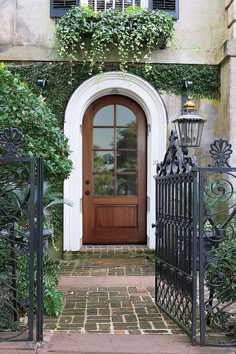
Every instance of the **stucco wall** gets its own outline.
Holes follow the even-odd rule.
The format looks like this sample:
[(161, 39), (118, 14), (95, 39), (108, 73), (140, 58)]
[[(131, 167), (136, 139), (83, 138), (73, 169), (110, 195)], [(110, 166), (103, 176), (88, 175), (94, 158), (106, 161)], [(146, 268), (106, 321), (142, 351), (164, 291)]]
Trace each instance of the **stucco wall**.
[[(206, 122), (204, 126), (202, 138), (200, 147), (192, 149), (190, 149), (190, 156), (195, 156), (197, 160), (197, 166), (206, 166), (212, 162), (210, 158), (209, 152), (210, 145), (217, 137), (228, 138), (227, 121), (222, 118), (221, 105), (219, 101), (206, 99), (195, 99), (194, 102), (199, 115), (206, 118)], [(168, 114), (168, 136), (170, 133), (171, 129), (174, 129), (174, 123), (172, 123), (174, 119), (181, 115), (182, 103), (180, 96), (168, 95), (162, 95), (162, 98), (165, 103)]]
[(34, 1), (30, 0), (0, 0), (0, 16), (1, 20), (0, 33), (0, 45), (21, 46), (39, 46), (52, 47), (53, 44), (54, 20), (50, 19), (50, 15), (49, 11), (50, 1), (46, 0), (38, 0)]
[[(217, 52), (222, 46), (225, 36), (225, 5), (223, 1), (209, 0), (197, 0), (199, 1), (180, 0), (180, 17), (175, 23), (175, 38), (170, 49), (158, 51), (153, 54), (153, 61), (158, 62), (173, 63), (216, 64), (219, 56)], [(53, 37), (55, 20), (51, 19), (49, 14), (50, 0), (0, 0), (0, 16), (1, 20), (0, 33), (0, 60), (52, 60), (56, 58), (55, 53), (49, 49), (53, 47)]]

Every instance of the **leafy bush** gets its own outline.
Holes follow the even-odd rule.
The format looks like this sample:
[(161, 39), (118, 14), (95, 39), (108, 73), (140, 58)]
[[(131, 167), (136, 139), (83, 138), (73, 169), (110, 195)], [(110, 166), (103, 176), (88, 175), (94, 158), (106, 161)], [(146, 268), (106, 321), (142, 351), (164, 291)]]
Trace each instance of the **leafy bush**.
[[(61, 313), (63, 304), (63, 300), (62, 293), (58, 289), (60, 264), (58, 261), (52, 260), (48, 254), (44, 252), (43, 261), (43, 305), (44, 313), (50, 316), (57, 316)], [(28, 272), (28, 260), (25, 256), (21, 256), (18, 260), (17, 277), (17, 285), (18, 301), (23, 311), (27, 310), (29, 291), (29, 280), (27, 276)], [(34, 287), (35, 301), (36, 301), (37, 292), (36, 271), (35, 272), (35, 289)]]
[(55, 177), (61, 179), (68, 177), (72, 167), (72, 163), (69, 159), (69, 149), (67, 140), (60, 128), (57, 119), (48, 108), (42, 99), (33, 94), (27, 84), (21, 81), (18, 75), (13, 75), (5, 68), (4, 64), (0, 64), (0, 128), (1, 130), (7, 127), (13, 126), (21, 129), (24, 136), (24, 141), (21, 153), (33, 157), (43, 157), (45, 160), (45, 176), (50, 179), (55, 179)]
[(173, 32), (173, 19), (166, 12), (139, 8), (128, 8), (124, 13), (117, 9), (112, 9), (102, 12), (96, 12), (85, 6), (77, 6), (70, 9), (58, 22), (56, 26), (56, 46), (58, 50), (58, 54), (62, 56), (69, 56), (73, 60), (82, 60), (86, 63), (90, 63), (91, 70), (96, 68), (99, 72), (103, 71), (107, 56), (115, 50), (116, 48), (120, 65), (120, 70), (127, 71), (129, 58), (133, 62), (145, 62), (147, 71), (150, 71), (150, 58), (152, 51), (158, 48), (165, 48), (168, 40), (172, 38)]
[(209, 256), (208, 260), (209, 264), (206, 277), (207, 283), (208, 288), (212, 291), (212, 295), (218, 299), (219, 301), (223, 303), (232, 301), (233, 303), (236, 299), (236, 237), (229, 239), (220, 242), (218, 246), (210, 251), (208, 255)]

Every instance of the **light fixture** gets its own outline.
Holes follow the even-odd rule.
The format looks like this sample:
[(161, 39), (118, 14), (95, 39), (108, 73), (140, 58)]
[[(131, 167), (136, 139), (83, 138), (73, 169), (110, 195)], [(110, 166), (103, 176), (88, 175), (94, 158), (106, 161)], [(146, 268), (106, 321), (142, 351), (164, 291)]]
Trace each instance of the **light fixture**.
[(47, 84), (47, 80), (44, 79), (40, 79), (36, 81), (36, 85), (40, 87), (41, 89), (45, 89)]
[(183, 106), (182, 115), (173, 121), (178, 137), (178, 143), (180, 147), (196, 147), (200, 146), (204, 123), (206, 122), (206, 119), (198, 115), (195, 106), (194, 102), (192, 102), (190, 91), (192, 87), (192, 81), (185, 81), (185, 87), (187, 88), (188, 94), (187, 101)]

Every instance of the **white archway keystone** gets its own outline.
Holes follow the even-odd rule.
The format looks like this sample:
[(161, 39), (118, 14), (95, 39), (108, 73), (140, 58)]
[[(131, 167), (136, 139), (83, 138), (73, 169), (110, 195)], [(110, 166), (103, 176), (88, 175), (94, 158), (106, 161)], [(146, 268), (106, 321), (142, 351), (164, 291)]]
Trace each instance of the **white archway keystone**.
[(151, 223), (155, 221), (155, 185), (153, 177), (155, 174), (156, 167), (155, 162), (163, 159), (166, 148), (167, 115), (165, 106), (159, 93), (146, 81), (137, 76), (131, 74), (118, 72), (107, 72), (87, 80), (73, 93), (68, 103), (65, 114), (65, 120), (64, 131), (69, 141), (71, 153), (70, 157), (73, 162), (73, 170), (69, 178), (64, 182), (64, 197), (73, 203), (73, 207), (66, 205), (64, 207), (64, 251), (78, 251), (82, 244), (82, 167), (82, 139), (81, 128), (83, 119), (85, 112), (92, 102), (101, 97), (112, 94), (124, 95), (131, 98), (139, 104), (145, 112), (148, 126), (147, 149), (147, 226), (148, 246), (153, 249), (155, 245), (155, 231), (151, 227)]

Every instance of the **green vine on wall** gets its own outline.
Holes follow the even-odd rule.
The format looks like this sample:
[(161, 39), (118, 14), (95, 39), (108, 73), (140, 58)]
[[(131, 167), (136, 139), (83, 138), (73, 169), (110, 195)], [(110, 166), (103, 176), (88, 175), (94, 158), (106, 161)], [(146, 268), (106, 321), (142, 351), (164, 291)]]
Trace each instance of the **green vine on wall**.
[[(12, 73), (19, 73), (22, 80), (26, 81), (34, 92), (39, 95), (40, 91), (36, 84), (37, 79), (46, 79), (48, 82), (47, 89), (42, 93), (46, 100), (47, 105), (56, 116), (62, 129), (64, 125), (64, 115), (67, 103), (74, 90), (86, 80), (90, 77), (89, 72), (89, 68), (80, 63), (72, 63), (72, 67), (70, 63), (39, 63), (23, 65), (15, 64), (7, 64)], [(218, 66), (173, 64), (153, 64), (150, 72), (146, 73), (144, 66), (129, 65), (128, 72), (136, 75), (148, 81), (157, 90), (162, 93), (177, 95), (187, 94), (182, 84), (184, 80), (190, 80), (194, 83), (192, 92), (194, 96), (200, 98), (219, 99), (220, 95), (220, 70)], [(112, 71), (118, 69), (117, 65), (110, 64), (105, 67), (105, 71)]]
[(56, 23), (56, 46), (58, 54), (62, 57), (70, 58), (72, 60), (82, 60), (85, 64), (88, 63), (91, 71), (103, 72), (105, 67), (105, 62), (110, 55), (114, 55), (119, 63), (119, 69), (122, 71), (127, 71), (129, 61), (134, 62), (144, 62), (146, 71), (150, 71), (150, 60), (152, 52), (156, 49), (166, 47), (167, 43), (173, 36), (173, 18), (167, 13), (163, 11), (144, 9), (140, 7), (128, 7), (124, 13), (118, 9), (110, 9), (104, 12), (98, 11), (94, 12), (91, 8), (84, 6), (73, 7)]
[[(42, 93), (46, 99), (45, 101), (47, 105), (54, 114), (62, 131), (64, 124), (64, 117), (66, 106), (73, 92), (87, 79), (91, 77), (89, 74), (89, 68), (80, 63), (60, 63), (48, 62), (50, 63), (18, 64), (8, 64), (8, 67), (13, 74), (19, 74), (22, 80), (28, 83), (33, 92), (38, 95)], [(183, 87), (183, 80), (192, 80), (194, 83), (192, 94), (196, 97), (214, 99), (219, 99), (220, 95), (220, 70), (218, 66), (196, 65), (168, 64), (153, 64), (150, 72), (146, 73), (144, 66), (129, 65), (128, 72), (132, 73), (148, 81), (157, 90), (161, 93), (176, 95), (180, 95), (186, 93)], [(56, 235), (62, 226), (62, 209), (55, 217), (53, 221), (54, 230)], [(46, 79), (48, 84), (45, 90), (41, 92), (35, 82), (39, 79)], [(56, 178), (54, 187), (57, 192), (63, 189), (63, 178)], [(105, 67), (106, 71), (119, 70), (117, 65), (110, 64)]]

